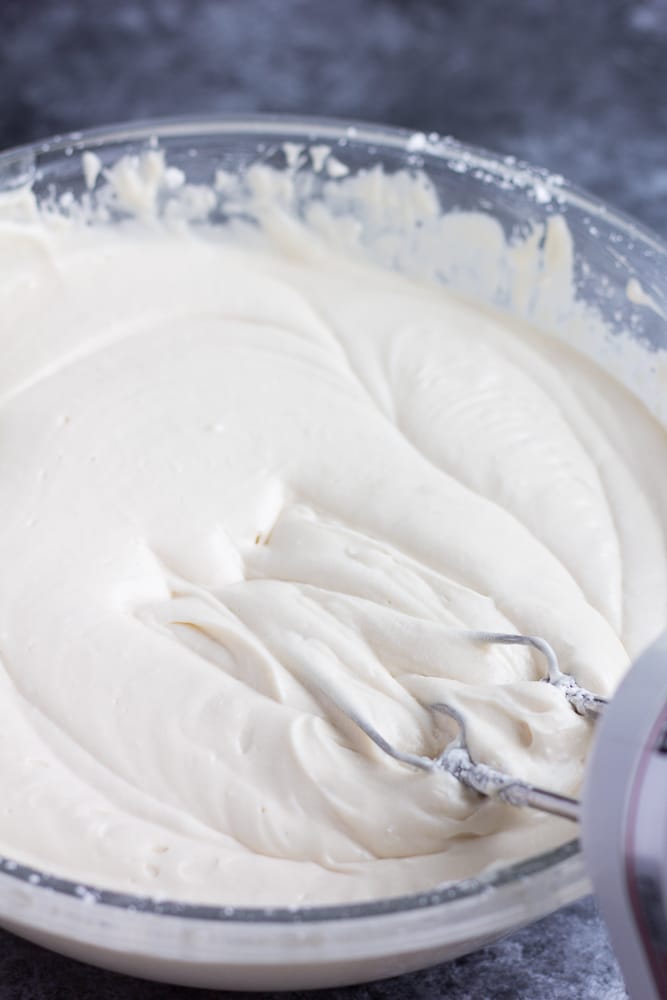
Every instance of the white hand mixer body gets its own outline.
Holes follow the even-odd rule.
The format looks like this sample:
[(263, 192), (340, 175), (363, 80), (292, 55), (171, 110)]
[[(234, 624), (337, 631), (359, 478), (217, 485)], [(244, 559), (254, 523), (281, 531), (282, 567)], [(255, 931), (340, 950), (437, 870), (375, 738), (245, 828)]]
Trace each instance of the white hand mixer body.
[(586, 771), (581, 808), (581, 841), (587, 868), (631, 997), (641, 1000), (667, 999), (667, 633), (641, 656), (624, 679), (599, 724)]

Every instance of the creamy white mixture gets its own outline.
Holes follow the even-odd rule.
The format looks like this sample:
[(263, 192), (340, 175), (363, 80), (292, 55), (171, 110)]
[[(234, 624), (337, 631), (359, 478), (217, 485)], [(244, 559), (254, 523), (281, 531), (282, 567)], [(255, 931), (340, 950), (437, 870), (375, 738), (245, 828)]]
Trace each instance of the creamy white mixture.
[(475, 757), (561, 793), (577, 793), (592, 731), (556, 690), (537, 682), (545, 664), (524, 648), (480, 646), (460, 636), (461, 628), (530, 632), (548, 639), (565, 669), (594, 691), (608, 695), (632, 658), (661, 630), (667, 618), (667, 438), (663, 429), (624, 388), (567, 348), (519, 324), (458, 299), (449, 292), (335, 253), (304, 232), (287, 247), (248, 231), (142, 225), (82, 226), (37, 220), (0, 224), (0, 712), (0, 854), (94, 885), (188, 900), (247, 905), (350, 901), (422, 889), (538, 852), (574, 835), (569, 824), (481, 799), (447, 776), (417, 772), (384, 756), (320, 695), (319, 685), (336, 685), (397, 747), (437, 754), (449, 736), (425, 706), (446, 700), (464, 712)]

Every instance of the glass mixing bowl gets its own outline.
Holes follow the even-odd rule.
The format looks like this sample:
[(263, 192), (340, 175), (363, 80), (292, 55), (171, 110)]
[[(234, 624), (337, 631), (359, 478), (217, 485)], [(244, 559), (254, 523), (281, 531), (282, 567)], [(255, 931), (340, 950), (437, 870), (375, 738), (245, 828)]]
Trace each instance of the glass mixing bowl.
[[(4, 858), (0, 859), (0, 922), (12, 930), (67, 955), (127, 973), (187, 985), (249, 989), (285, 989), (339, 985), (395, 975), (456, 957), (541, 917), (590, 891), (578, 842), (574, 839), (560, 848), (472, 879), (418, 894), (358, 904), (287, 909), (239, 908), (192, 905), (122, 894), (69, 881)], [(443, 212), (480, 211), (497, 219), (507, 239), (524, 234), (555, 216), (564, 216), (572, 238), (577, 297), (606, 322), (612, 352), (614, 337), (628, 331), (642, 346), (642, 356), (648, 360), (641, 394), (651, 409), (664, 421), (665, 395), (650, 358), (667, 347), (667, 248), (656, 236), (603, 204), (544, 171), (443, 138), (361, 124), (264, 116), (170, 120), (93, 130), (61, 137), (0, 154), (0, 192), (31, 186), (39, 198), (79, 197), (87, 191), (81, 153), (93, 150), (105, 166), (158, 142), (170, 164), (181, 168), (192, 183), (211, 183), (217, 170), (238, 173), (257, 161), (286, 169), (285, 142), (307, 147), (327, 145), (351, 175), (379, 164), (387, 172), (422, 170), (435, 186)], [(464, 269), (459, 276), (465, 293), (473, 294)], [(456, 268), (445, 280), (457, 287)]]

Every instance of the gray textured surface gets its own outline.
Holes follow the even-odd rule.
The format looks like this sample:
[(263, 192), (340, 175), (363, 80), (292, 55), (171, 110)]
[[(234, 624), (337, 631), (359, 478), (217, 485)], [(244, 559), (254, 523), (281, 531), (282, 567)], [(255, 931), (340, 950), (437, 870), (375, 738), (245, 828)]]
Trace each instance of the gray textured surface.
[(89, 125), (171, 113), (264, 110), (356, 117), (446, 133), (540, 163), (595, 191), (667, 235), (667, 0), (426, 0), (258, 0), (226, 2), (203, 0), (1, 0), (0, 5), (0, 146)]
[[(238, 0), (229, 3), (212, 0), (78, 0), (0, 0), (0, 147), (90, 125), (174, 113), (265, 110), (361, 118), (438, 131), (543, 164), (599, 194), (667, 235), (667, 0), (449, 0)], [(402, 1000), (409, 997), (456, 1000), (619, 1000), (625, 995), (603, 926), (587, 900), (468, 958), (420, 974), (355, 989), (325, 992), (326, 1000)], [(93, 970), (0, 933), (0, 1000), (209, 998), (219, 994), (153, 985)]]

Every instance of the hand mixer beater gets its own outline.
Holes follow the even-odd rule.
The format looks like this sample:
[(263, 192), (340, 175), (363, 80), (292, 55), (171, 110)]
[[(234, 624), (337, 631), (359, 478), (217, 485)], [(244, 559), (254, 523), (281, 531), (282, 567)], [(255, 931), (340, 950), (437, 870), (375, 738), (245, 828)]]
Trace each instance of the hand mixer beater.
[(383, 752), (401, 763), (423, 770), (447, 772), (479, 795), (498, 798), (513, 806), (534, 808), (580, 823), (580, 836), (586, 864), (631, 996), (641, 1000), (667, 999), (667, 633), (632, 666), (611, 702), (582, 688), (573, 677), (560, 670), (555, 650), (538, 636), (472, 631), (466, 636), (477, 643), (519, 644), (533, 647), (545, 658), (547, 670), (544, 680), (559, 690), (578, 714), (597, 722), (595, 741), (587, 765), (581, 801), (546, 790), (473, 759), (468, 746), (465, 719), (456, 708), (440, 701), (427, 707), (454, 720), (458, 735), (435, 758), (407, 752), (391, 744), (341, 693), (322, 685), (323, 694), (374, 742)]

